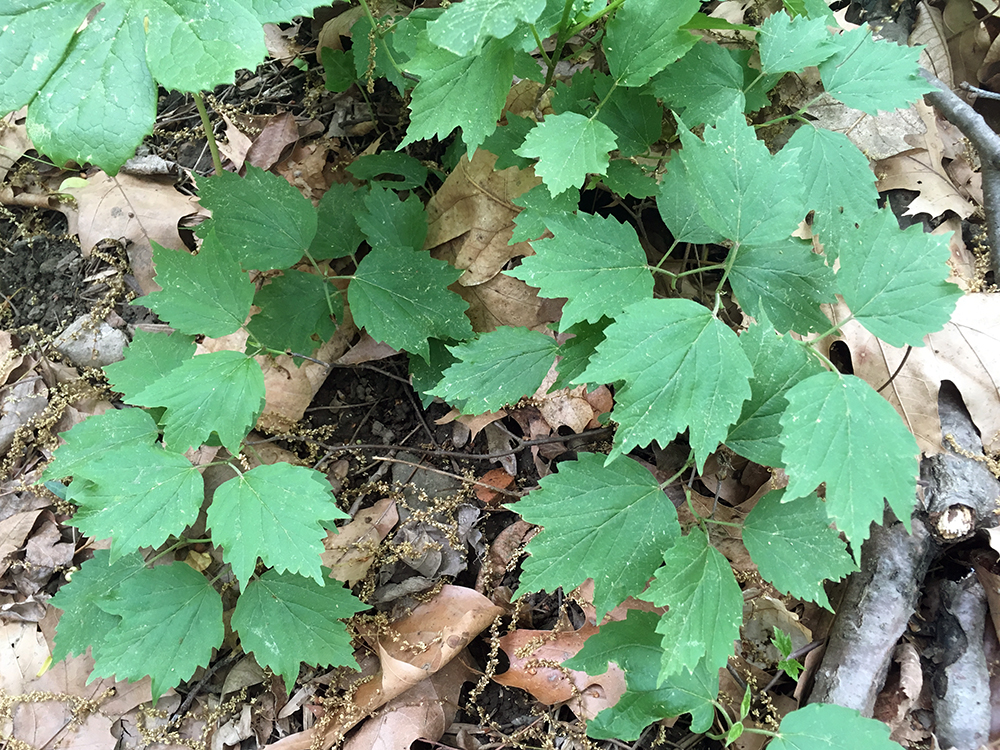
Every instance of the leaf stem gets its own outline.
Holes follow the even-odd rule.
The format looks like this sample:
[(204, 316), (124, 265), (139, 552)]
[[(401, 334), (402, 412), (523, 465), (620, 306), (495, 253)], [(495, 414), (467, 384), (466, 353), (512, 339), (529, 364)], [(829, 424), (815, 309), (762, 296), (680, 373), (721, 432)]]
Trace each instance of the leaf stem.
[(208, 114), (201, 92), (194, 92), (192, 95), (197, 109), (202, 122), (212, 160), (215, 173), (217, 176), (223, 172), (221, 159), (211, 123)]

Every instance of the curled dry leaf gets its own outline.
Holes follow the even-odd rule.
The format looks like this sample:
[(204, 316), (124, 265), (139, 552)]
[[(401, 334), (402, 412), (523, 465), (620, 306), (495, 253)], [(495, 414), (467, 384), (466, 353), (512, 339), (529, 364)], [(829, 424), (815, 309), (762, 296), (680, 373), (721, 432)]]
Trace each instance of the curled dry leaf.
[[(898, 373), (881, 392), (900, 414), (925, 456), (942, 452), (940, 422), (937, 407), (938, 391), (943, 380), (951, 381), (958, 389), (980, 433), (987, 453), (996, 453), (1000, 448), (1000, 394), (995, 375), (1000, 371), (1000, 295), (970, 294), (960, 298), (951, 320), (942, 331), (927, 335), (924, 346), (913, 348), (903, 364), (906, 349), (893, 348), (875, 338), (855, 321), (844, 326), (842, 340), (849, 346), (855, 373), (875, 388), (881, 388), (898, 369)], [(833, 321), (846, 320), (847, 308), (841, 305), (827, 310)]]
[(325, 550), (321, 555), (322, 564), (331, 569), (330, 577), (346, 582), (352, 587), (366, 575), (375, 558), (379, 543), (384, 539), (396, 524), (399, 517), (393, 499), (386, 498), (379, 501), (373, 506), (359, 511), (352, 522), (336, 531), (330, 531), (324, 541)]

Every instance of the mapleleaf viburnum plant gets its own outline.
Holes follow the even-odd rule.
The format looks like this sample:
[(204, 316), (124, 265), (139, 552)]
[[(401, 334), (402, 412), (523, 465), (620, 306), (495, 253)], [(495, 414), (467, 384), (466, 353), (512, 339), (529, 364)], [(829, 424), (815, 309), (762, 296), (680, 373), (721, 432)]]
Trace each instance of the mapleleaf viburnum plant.
[[(498, 409), (535, 392), (555, 361), (562, 385), (615, 385), (613, 447), (564, 462), (511, 510), (543, 530), (529, 543), (517, 593), (573, 588), (592, 577), (598, 620), (631, 595), (668, 609), (663, 615), (635, 610), (602, 628), (566, 666), (600, 674), (612, 661), (626, 672), (626, 695), (587, 724), (591, 737), (633, 740), (652, 721), (689, 712), (693, 731), (709, 732), (717, 721), (727, 742), (752, 729), (718, 709), (718, 676), (739, 637), (744, 598), (729, 563), (712, 544), (713, 519), (701, 517), (685, 534), (663, 488), (629, 451), (686, 434), (690, 467), (700, 470), (721, 444), (760, 465), (783, 468), (790, 481), (761, 499), (742, 525), (742, 539), (762, 577), (783, 593), (830, 608), (823, 585), (856, 570), (854, 555), (888, 506), (907, 525), (915, 502), (918, 446), (894, 410), (867, 382), (839, 373), (811, 343), (837, 330), (820, 308), (841, 298), (854, 320), (887, 344), (917, 346), (946, 323), (961, 293), (947, 279), (948, 238), (906, 229), (879, 202), (868, 160), (845, 136), (805, 121), (803, 107), (782, 119), (801, 122), (780, 148), (757, 137), (782, 77), (817, 70), (824, 95), (870, 115), (906, 107), (930, 89), (918, 72), (918, 50), (875, 39), (866, 27), (843, 32), (822, 0), (787, 0), (755, 27), (704, 16), (700, 0), (467, 0), (380, 18), (366, 2), (351, 51), (323, 51), (328, 89), (339, 90), (384, 76), (409, 102), (409, 123), (400, 150), (417, 141), (449, 137), (470, 160), (481, 149), (496, 158), (494, 170), (531, 169), (540, 182), (513, 200), (520, 210), (511, 242), (529, 241), (535, 253), (505, 272), (551, 298), (565, 298), (555, 337), (522, 327), (474, 331), (463, 298), (449, 289), (462, 272), (426, 252), (427, 210), (413, 189), (427, 179), (424, 165), (403, 153), (374, 154), (351, 165), (358, 184), (333, 186), (315, 207), (283, 179), (254, 168), (197, 179), (200, 198), (213, 217), (200, 226), (198, 254), (154, 248), (158, 290), (140, 300), (173, 328), (173, 334), (138, 332), (121, 362), (105, 367), (108, 380), (129, 406), (87, 419), (67, 433), (42, 479), (65, 480), (75, 526), (88, 536), (112, 539), (51, 600), (61, 610), (54, 659), (92, 649), (96, 675), (133, 679), (149, 674), (156, 697), (207, 664), (225, 633), (219, 584), (182, 562), (150, 566), (138, 550), (182, 546), (205, 501), (205, 481), (184, 453), (210, 442), (237, 458), (263, 407), (265, 389), (258, 355), (313, 351), (349, 313), (375, 339), (409, 354), (415, 388), (472, 414)], [(194, 93), (227, 82), (265, 57), (262, 24), (312, 12), (314, 0), (218, 0), (212, 3), (66, 0), (60, 3), (0, 2), (0, 111), (28, 106), (28, 131), (37, 148), (59, 164), (72, 160), (116, 172), (154, 124), (157, 85)], [(207, 508), (207, 532), (229, 566), (240, 593), (230, 621), (242, 648), (293, 686), (301, 661), (344, 666), (353, 660), (345, 619), (367, 607), (325, 575), (319, 559), (326, 530), (345, 517), (320, 472), (285, 464), (251, 467), (233, 458), (234, 476), (215, 489)], [(679, 296), (680, 274), (649, 263), (634, 226), (579, 210), (581, 188), (600, 184), (613, 194), (653, 200), (675, 243), (716, 249), (717, 291), (700, 302)], [(835, 705), (811, 705), (788, 714), (771, 734), (771, 748), (892, 748), (886, 726)], [(224, 337), (246, 328), (247, 350), (195, 354), (195, 336)], [(535, 107), (527, 118), (504, 112), (513, 81), (534, 83)], [(554, 73), (571, 49), (596, 59), (567, 78)], [(723, 314), (730, 293), (748, 322), (738, 333)], [(350, 259), (351, 273), (332, 278), (332, 259)], [(272, 271), (268, 284), (256, 287), (248, 271)], [(798, 238), (808, 216), (813, 240)]]

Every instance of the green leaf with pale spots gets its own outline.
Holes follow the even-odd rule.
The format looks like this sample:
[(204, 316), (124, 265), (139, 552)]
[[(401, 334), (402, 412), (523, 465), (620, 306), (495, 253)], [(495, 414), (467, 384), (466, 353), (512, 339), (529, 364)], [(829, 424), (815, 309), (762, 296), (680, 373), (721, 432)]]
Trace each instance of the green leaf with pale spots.
[(536, 174), (544, 180), (554, 197), (571, 188), (583, 186), (588, 173), (604, 174), (609, 162), (609, 152), (616, 148), (617, 141), (611, 129), (600, 121), (572, 112), (549, 116), (529, 131), (522, 146), (514, 151), (517, 155), (539, 159), (534, 169)]
[(320, 567), (320, 558), (326, 533), (322, 522), (348, 518), (336, 505), (327, 478), (316, 471), (282, 462), (257, 467), (223, 483), (215, 490), (212, 502), (207, 511), (207, 522), (212, 531), (213, 542), (223, 548), (223, 557), (230, 565), (241, 586), (245, 588), (253, 573), (259, 557), (266, 566), (313, 578), (319, 586), (323, 585)]
[(238, 600), (232, 616), (232, 627), (238, 633), (243, 650), (253, 654), (258, 664), (269, 668), (283, 679), (289, 694), (298, 678), (301, 662), (316, 666), (345, 666), (357, 668), (351, 643), (352, 636), (342, 621), (369, 607), (352, 596), (349, 590), (337, 585), (322, 586), (315, 581), (301, 576), (270, 570), (248, 584)]
[(869, 535), (871, 522), (882, 520), (885, 499), (908, 530), (915, 501), (919, 451), (915, 439), (890, 404), (858, 377), (825, 371), (801, 381), (785, 394), (789, 404), (781, 419), (782, 458), (790, 478), (784, 497), (786, 502), (810, 495), (822, 482), (826, 484), (826, 511), (839, 530), (845, 533), (856, 554)]
[(539, 488), (508, 508), (530, 523), (540, 526), (544, 529), (529, 542), (516, 595), (539, 590), (553, 592), (561, 586), (565, 592), (572, 590), (589, 578), (594, 580), (594, 603), (597, 621), (629, 596), (639, 596), (649, 579), (662, 561), (662, 551), (681, 535), (676, 510), (649, 471), (631, 459), (621, 458), (604, 467), (604, 456), (584, 452), (577, 460), (560, 463), (558, 472), (541, 479)]
[(586, 370), (574, 382), (594, 382), (607, 383), (624, 380), (626, 384), (616, 392), (616, 405), (612, 417), (619, 425), (609, 462), (634, 446), (643, 446), (655, 440), (664, 444), (688, 429), (690, 443), (699, 468), (725, 437), (729, 427), (739, 416), (743, 402), (751, 395), (749, 380), (752, 370), (735, 334), (705, 308), (692, 301), (683, 299), (649, 300), (630, 305), (605, 331), (606, 340), (599, 345)]
[(665, 3), (661, 0), (631, 0), (619, 9), (608, 23), (603, 47), (611, 73), (621, 86), (642, 86), (654, 75), (676, 61), (697, 43), (699, 37), (683, 27), (701, 7), (700, 0), (671, 0)]

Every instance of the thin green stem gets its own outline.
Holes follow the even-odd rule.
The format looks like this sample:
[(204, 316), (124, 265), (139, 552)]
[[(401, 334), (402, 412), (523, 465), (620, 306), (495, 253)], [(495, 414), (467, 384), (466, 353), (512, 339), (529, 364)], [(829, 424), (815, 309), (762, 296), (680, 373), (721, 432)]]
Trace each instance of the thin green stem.
[(215, 174), (218, 175), (223, 172), (222, 164), (217, 143), (214, 136), (213, 130), (201, 92), (193, 92), (193, 98), (202, 122), (213, 163)]
[(793, 113), (767, 121), (766, 122), (754, 125), (755, 130), (792, 119), (801, 119), (805, 121), (803, 117), (804, 113), (822, 97), (822, 93), (812, 99), (805, 105)]
[(570, 29), (570, 36), (573, 36), (602, 18), (612, 13), (620, 7), (626, 0), (614, 0), (600, 11), (583, 19)]
[(659, 483), (658, 487), (662, 491), (672, 484), (686, 471), (690, 468), (693, 463), (693, 459), (690, 455), (687, 460), (681, 468), (671, 477), (663, 482)]

